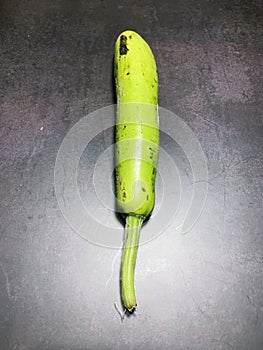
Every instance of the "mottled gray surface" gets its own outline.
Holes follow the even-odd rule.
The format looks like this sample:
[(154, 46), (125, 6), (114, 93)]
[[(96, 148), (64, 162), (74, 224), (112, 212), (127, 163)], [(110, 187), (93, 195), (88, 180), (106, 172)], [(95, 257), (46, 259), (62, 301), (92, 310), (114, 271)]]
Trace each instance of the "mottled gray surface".
[[(263, 305), (262, 162), (262, 1), (122, 1), (10, 1), (1, 1), (0, 8), (1, 41), (0, 46), (0, 115), (0, 211), (1, 215), (0, 258), (0, 350), (46, 350), (123, 349), (259, 350), (263, 348)], [(139, 306), (136, 315), (125, 319), (122, 324), (112, 303), (119, 302), (118, 278), (120, 259), (115, 250), (93, 245), (82, 239), (71, 229), (60, 212), (54, 192), (54, 164), (59, 147), (68, 130), (86, 114), (99, 108), (114, 103), (112, 75), (112, 62), (115, 39), (120, 32), (128, 28), (135, 29), (144, 36), (153, 49), (158, 65), (160, 85), (160, 105), (174, 112), (188, 124), (199, 140), (208, 161), (209, 175), (208, 197), (204, 211), (194, 228), (187, 235), (180, 235), (176, 230), (176, 222), (157, 239), (140, 247), (137, 264), (136, 283)], [(174, 144), (164, 137), (161, 144), (173, 154)], [(88, 155), (94, 160), (98, 155), (98, 146)], [(107, 134), (103, 141), (110, 143)]]

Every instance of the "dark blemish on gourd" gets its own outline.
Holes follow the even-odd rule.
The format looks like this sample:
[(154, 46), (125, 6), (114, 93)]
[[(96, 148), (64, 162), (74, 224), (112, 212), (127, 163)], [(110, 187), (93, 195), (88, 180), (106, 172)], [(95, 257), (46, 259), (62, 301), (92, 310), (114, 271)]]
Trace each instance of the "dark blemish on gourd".
[(132, 35), (131, 36), (130, 34), (129, 39), (132, 39)]
[(126, 55), (129, 49), (127, 47), (127, 37), (125, 35), (121, 35), (120, 40), (120, 55)]
[(123, 199), (126, 199), (126, 192), (124, 190), (122, 194)]
[(143, 187), (141, 187), (142, 191), (145, 192), (146, 192), (146, 189)]
[(156, 169), (155, 171), (155, 167), (152, 171), (152, 174), (155, 175)]
[(125, 130), (126, 129), (126, 125), (124, 125), (122, 129)]
[(149, 198), (149, 195), (147, 194), (146, 199), (148, 202)]
[(129, 73), (129, 72), (125, 74), (127, 75), (131, 74)]

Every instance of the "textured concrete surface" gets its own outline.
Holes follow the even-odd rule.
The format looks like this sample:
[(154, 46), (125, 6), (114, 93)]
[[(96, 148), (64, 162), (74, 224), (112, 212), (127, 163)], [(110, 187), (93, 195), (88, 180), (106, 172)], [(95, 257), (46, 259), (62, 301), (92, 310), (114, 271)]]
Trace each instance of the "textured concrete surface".
[[(0, 3), (0, 27), (1, 33), (0, 56), (0, 216), (0, 349), (39, 350), (129, 349), (260, 350), (263, 346), (262, 167), (262, 1), (122, 1), (19, 1), (11, 0)], [(200, 142), (208, 161), (209, 175), (207, 202), (204, 211), (193, 229), (186, 235), (178, 234), (173, 224), (158, 238), (140, 248), (137, 264), (136, 283), (139, 306), (136, 315), (125, 319), (122, 323), (113, 305), (114, 301), (119, 301), (119, 288), (118, 279), (120, 255), (116, 250), (96, 246), (80, 238), (66, 222), (58, 206), (54, 190), (54, 169), (56, 156), (61, 142), (71, 127), (85, 115), (97, 109), (114, 103), (112, 64), (115, 39), (121, 31), (129, 28), (137, 30), (150, 44), (157, 60), (160, 84), (159, 104), (177, 114), (193, 131)], [(164, 136), (161, 144), (176, 158), (176, 148), (173, 142)], [(95, 140), (88, 157), (94, 162), (98, 156), (100, 141)], [(104, 135), (105, 146), (111, 143), (110, 136)], [(182, 164), (179, 151), (177, 161)]]

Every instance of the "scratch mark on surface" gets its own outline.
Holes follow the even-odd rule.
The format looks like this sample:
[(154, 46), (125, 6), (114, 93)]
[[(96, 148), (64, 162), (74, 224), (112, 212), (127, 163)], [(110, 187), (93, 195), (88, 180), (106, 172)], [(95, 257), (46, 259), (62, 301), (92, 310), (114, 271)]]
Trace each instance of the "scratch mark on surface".
[(8, 235), (1, 235), (0, 238), (0, 242), (1, 240), (1, 239), (12, 240), (19, 242), (25, 242), (26, 240), (27, 239), (23, 239), (20, 237), (15, 237)]
[(62, 198), (64, 206), (65, 209), (66, 207), (66, 203), (64, 195), (65, 191), (65, 176), (66, 172), (64, 164), (63, 165), (63, 171), (64, 173), (62, 187)]
[(47, 347), (53, 338), (58, 332), (60, 328), (61, 327), (56, 327), (51, 333), (50, 335), (45, 338), (44, 339), (44, 340), (40, 343), (44, 345), (44, 348), (42, 349), (46, 349), (46, 345)]
[(230, 347), (232, 348), (230, 349), (234, 349), (236, 350), (238, 349), (231, 344), (225, 341), (223, 343)]
[(223, 345), (223, 344), (227, 346), (228, 348), (230, 347), (231, 349), (238, 350), (237, 348), (230, 343), (224, 340), (223, 341), (224, 335), (219, 339), (211, 339), (212, 341), (217, 343), (221, 345)]
[(199, 183), (207, 183), (207, 184), (212, 186), (213, 187), (217, 190), (217, 187), (211, 182), (207, 180), (197, 180), (199, 181), (194, 181), (189, 184), (193, 185)]
[(156, 7), (154, 5), (153, 8), (153, 16), (154, 20), (158, 23), (158, 19)]
[(3, 266), (1, 262), (0, 265), (0, 266), (3, 272), (5, 279), (6, 288), (7, 294), (9, 299), (12, 300), (13, 298), (12, 294), (11, 296), (10, 284), (8, 275)]
[(226, 175), (231, 168), (232, 168), (233, 164), (233, 163), (235, 156), (233, 156), (228, 166), (225, 166), (225, 164), (223, 164), (223, 170), (218, 174), (211, 178), (209, 178), (209, 181), (212, 181), (216, 179), (221, 177), (222, 176), (226, 176)]
[(206, 317), (206, 316), (210, 318), (202, 309), (199, 304), (193, 296), (185, 279), (184, 273), (180, 265), (178, 265), (178, 267), (182, 276), (185, 286), (189, 294), (191, 299), (195, 305), (196, 307), (202, 315)]
[(118, 250), (116, 254), (113, 259), (111, 266), (111, 273), (106, 282), (105, 287), (107, 288), (109, 283), (113, 276), (115, 263), (121, 251), (122, 250)]
[(209, 124), (215, 126), (216, 128), (220, 128), (220, 125), (213, 121), (206, 118), (198, 113), (194, 112), (196, 111), (191, 111), (192, 114), (200, 118)]
[(253, 303), (250, 298), (246, 293), (246, 297), (250, 305), (255, 309), (256, 315), (255, 325), (259, 324), (258, 323), (258, 310), (254, 303)]
[(248, 162), (248, 161), (252, 159), (254, 160), (259, 158), (252, 156), (246, 158), (242, 160), (240, 160), (235, 163), (233, 163), (235, 156), (233, 156), (228, 166), (224, 166), (222, 172), (209, 179), (209, 181), (212, 181), (222, 176), (225, 177), (226, 177), (229, 172), (233, 169), (244, 163)]
[(223, 69), (223, 74), (227, 84), (228, 88), (229, 92), (230, 90), (230, 85), (229, 80), (227, 76), (225, 68), (223, 66), (222, 71)]

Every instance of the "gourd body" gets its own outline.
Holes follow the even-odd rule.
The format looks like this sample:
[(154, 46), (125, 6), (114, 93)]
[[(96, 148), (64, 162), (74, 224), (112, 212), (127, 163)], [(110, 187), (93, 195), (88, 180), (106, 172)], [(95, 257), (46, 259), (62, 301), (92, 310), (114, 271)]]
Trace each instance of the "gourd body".
[(119, 211), (123, 213), (139, 215), (143, 217), (147, 217), (153, 209), (155, 200), (155, 181), (158, 156), (159, 139), (158, 118), (158, 79), (154, 57), (147, 43), (136, 33), (132, 31), (126, 31), (117, 38), (115, 53), (115, 76), (117, 100), (116, 139), (116, 191)]
[(154, 207), (155, 199), (155, 183), (159, 144), (158, 113), (158, 80), (155, 61), (151, 50), (146, 42), (135, 31), (125, 31), (118, 38), (116, 43), (114, 68), (117, 100), (116, 135), (116, 193), (118, 210), (126, 217), (125, 234), (125, 240), (122, 259), (121, 274), (121, 290), (123, 305), (129, 312), (133, 312), (137, 305), (134, 284), (134, 273), (140, 233), (143, 222), (151, 213)]

